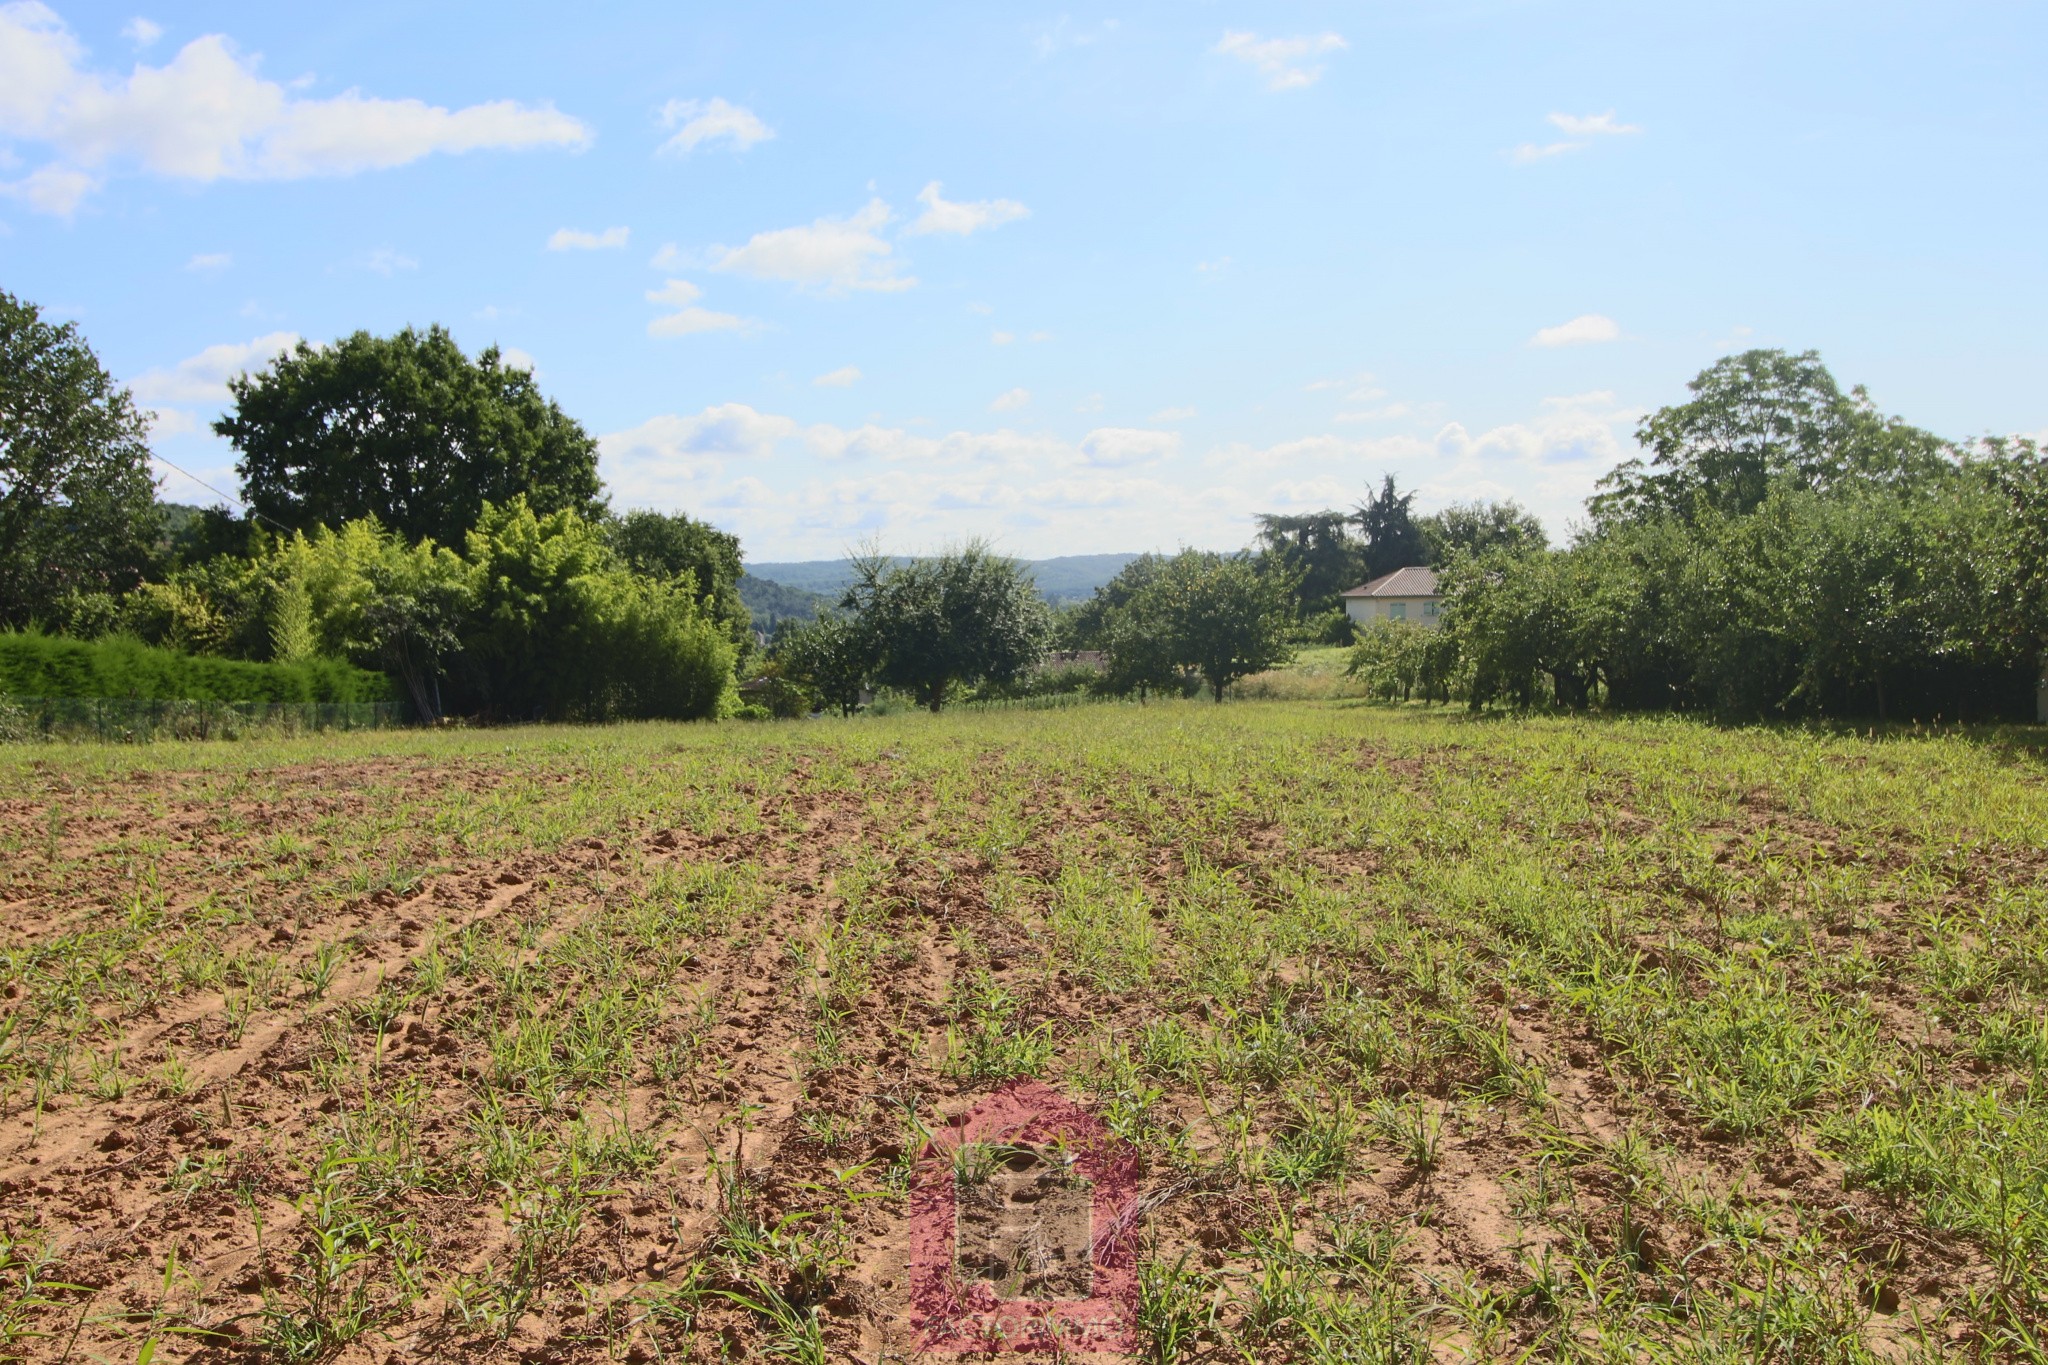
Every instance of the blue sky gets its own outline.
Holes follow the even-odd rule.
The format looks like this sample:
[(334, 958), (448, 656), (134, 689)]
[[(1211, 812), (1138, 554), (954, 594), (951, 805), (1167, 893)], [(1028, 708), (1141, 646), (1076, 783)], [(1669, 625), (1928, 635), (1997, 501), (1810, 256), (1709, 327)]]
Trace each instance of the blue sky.
[[(1254, 512), (1352, 504), (1382, 470), (1421, 490), (1422, 506), (1473, 496), (1518, 497), (1560, 537), (1598, 476), (1632, 451), (1633, 422), (1720, 355), (1752, 344), (1813, 349), (1890, 411), (1951, 436), (2048, 430), (2042, 315), (2048, 11), (2038, 4), (1182, 3), (1068, 10), (1010, 5), (344, 5), (0, 4), (0, 285), (79, 322), (104, 359), (156, 413), (159, 453), (231, 492), (233, 453), (204, 430), (225, 399), (223, 378), (287, 341), (442, 322), (469, 348), (502, 345), (601, 440), (613, 505), (682, 508), (737, 532), (754, 560), (829, 557), (870, 534), (901, 551), (983, 533), (1020, 556), (1245, 543)], [(214, 500), (166, 468), (165, 497)]]

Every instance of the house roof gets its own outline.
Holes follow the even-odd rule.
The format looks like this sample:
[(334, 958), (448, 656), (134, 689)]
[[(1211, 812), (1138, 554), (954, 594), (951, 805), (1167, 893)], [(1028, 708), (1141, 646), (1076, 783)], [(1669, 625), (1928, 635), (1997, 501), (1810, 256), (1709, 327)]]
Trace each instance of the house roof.
[(1439, 595), (1436, 573), (1432, 569), (1421, 566), (1408, 566), (1375, 578), (1360, 586), (1344, 592), (1339, 596), (1346, 598), (1375, 597), (1435, 597)]

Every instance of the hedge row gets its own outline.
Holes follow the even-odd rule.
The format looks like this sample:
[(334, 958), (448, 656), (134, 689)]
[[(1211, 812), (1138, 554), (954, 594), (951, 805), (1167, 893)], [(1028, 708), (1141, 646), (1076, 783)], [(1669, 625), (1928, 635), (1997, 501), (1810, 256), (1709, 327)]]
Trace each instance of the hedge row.
[(189, 655), (116, 636), (89, 642), (36, 634), (0, 633), (0, 694), (21, 697), (163, 699), (230, 702), (375, 703), (394, 699), (387, 676), (326, 658), (287, 664), (249, 662)]

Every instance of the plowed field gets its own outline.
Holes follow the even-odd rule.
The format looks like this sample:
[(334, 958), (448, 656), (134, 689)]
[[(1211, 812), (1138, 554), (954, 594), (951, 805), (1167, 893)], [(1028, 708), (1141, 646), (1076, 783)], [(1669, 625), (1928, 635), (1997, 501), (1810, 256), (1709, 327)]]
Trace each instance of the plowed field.
[[(1665, 722), (1487, 721), (1354, 705), (1273, 702), (742, 725), (358, 735), (270, 744), (0, 750), (0, 1360), (916, 1360), (908, 1224), (923, 1162), (950, 1160), (992, 1285), (1071, 1298), (1089, 1208), (1055, 1145), (940, 1152), (931, 1135), (1021, 1077), (1049, 1085), (1136, 1154), (1139, 1193), (1118, 1233), (1138, 1267), (1128, 1343), (1149, 1361), (2042, 1360), (2048, 1299), (2048, 760), (2012, 736), (1822, 736)], [(1032, 1268), (1020, 1200), (1062, 1210), (1060, 1263)]]

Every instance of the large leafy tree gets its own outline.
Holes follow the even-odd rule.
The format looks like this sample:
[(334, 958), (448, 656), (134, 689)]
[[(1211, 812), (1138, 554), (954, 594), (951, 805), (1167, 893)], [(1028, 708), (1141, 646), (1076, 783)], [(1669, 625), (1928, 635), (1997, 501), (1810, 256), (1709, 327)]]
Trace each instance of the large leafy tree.
[(56, 326), (44, 320), (36, 306), (0, 290), (0, 627), (59, 618), (82, 595), (124, 591), (138, 581), (161, 526), (148, 465), (147, 421), (126, 389), (117, 385), (71, 323)]
[(1303, 616), (1341, 606), (1339, 595), (1365, 578), (1366, 547), (1349, 534), (1351, 515), (1335, 510), (1298, 514), (1260, 514), (1256, 519), (1260, 553), (1273, 564), (1296, 578)]
[(1383, 475), (1382, 486), (1355, 509), (1352, 519), (1364, 540), (1363, 567), (1366, 578), (1375, 578), (1403, 567), (1426, 564), (1430, 547), (1411, 510), (1416, 492), (1401, 493), (1392, 474)]
[(1950, 464), (1948, 444), (1929, 433), (1878, 413), (1863, 388), (1844, 392), (1817, 354), (1758, 349), (1722, 359), (1690, 381), (1691, 400), (1650, 413), (1638, 426), (1637, 439), (1651, 459), (1627, 461), (1606, 476), (1588, 506), (1599, 525), (1672, 517), (1689, 523), (1705, 515), (1744, 516), (1760, 507), (1775, 485), (1824, 491), (1844, 481), (1913, 483), (1937, 476)]
[(237, 448), (245, 500), (254, 513), (279, 527), (304, 530), (371, 516), (407, 539), (460, 545), (488, 502), (502, 504), (521, 496), (539, 516), (559, 511), (594, 512), (599, 500), (596, 441), (539, 390), (530, 371), (505, 364), (495, 347), (470, 360), (444, 328), (377, 338), (363, 331), (321, 349), (304, 343), (260, 372), (230, 380), (235, 407), (213, 426)]
[(1980, 554), (1968, 556), (1983, 573), (1991, 606), (1975, 635), (1987, 641), (2002, 637), (2021, 659), (2042, 669), (2048, 679), (2048, 451), (2030, 438), (1988, 440), (1976, 454), (1972, 470), (2005, 504), (2006, 513), (1979, 542)]
[(982, 541), (971, 541), (955, 551), (898, 564), (875, 552), (855, 557), (856, 580), (841, 605), (856, 612), (876, 646), (878, 680), (907, 690), (937, 713), (954, 686), (976, 682), (1008, 683), (1020, 676), (1042, 659), (1050, 639), (1050, 615), (1026, 570), (1017, 561), (998, 555)]
[(1458, 555), (1475, 556), (1499, 549), (1514, 552), (1542, 549), (1548, 542), (1541, 521), (1513, 500), (1453, 503), (1416, 521), (1428, 549), (1428, 563), (1440, 569)]

